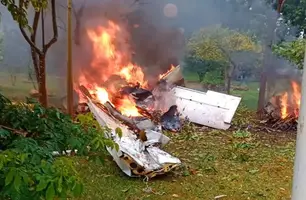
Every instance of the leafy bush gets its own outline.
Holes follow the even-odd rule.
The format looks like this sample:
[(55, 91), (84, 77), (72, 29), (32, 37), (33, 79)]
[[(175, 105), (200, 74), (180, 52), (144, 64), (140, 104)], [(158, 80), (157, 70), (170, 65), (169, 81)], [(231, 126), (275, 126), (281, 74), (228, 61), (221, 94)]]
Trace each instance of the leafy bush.
[(223, 83), (223, 79), (224, 75), (223, 76), (224, 68), (224, 63), (216, 61), (208, 60), (204, 60), (200, 58), (193, 54), (194, 53), (189, 52), (188, 55), (185, 56), (184, 61), (185, 63), (184, 70), (189, 72), (196, 73), (197, 73), (200, 82), (204, 82), (210, 84), (219, 84)]
[[(45, 109), (35, 102), (28, 102), (28, 104), (17, 103), (13, 103), (0, 94), (0, 140), (1, 144), (0, 148), (0, 199), (21, 199), (26, 200), (64, 198), (71, 196), (79, 196), (83, 190), (83, 186), (82, 181), (74, 167), (74, 163), (69, 157), (65, 157), (60, 153), (60, 156), (55, 156), (54, 152), (64, 152), (69, 150), (77, 150), (77, 155), (85, 155), (90, 158), (103, 159), (106, 154), (105, 147), (118, 148), (118, 145), (109, 139), (105, 138), (105, 134), (110, 134), (110, 128), (100, 127), (91, 114), (79, 116), (79, 123), (74, 122), (69, 116), (62, 113), (54, 108)], [(71, 155), (75, 155), (75, 151), (72, 151)]]
[(304, 57), (305, 49), (305, 44), (306, 40), (304, 39), (298, 39), (293, 41), (287, 42), (283, 42), (277, 45), (273, 46), (273, 52), (282, 57), (286, 59), (292, 63), (298, 66), (299, 70), (303, 68)]

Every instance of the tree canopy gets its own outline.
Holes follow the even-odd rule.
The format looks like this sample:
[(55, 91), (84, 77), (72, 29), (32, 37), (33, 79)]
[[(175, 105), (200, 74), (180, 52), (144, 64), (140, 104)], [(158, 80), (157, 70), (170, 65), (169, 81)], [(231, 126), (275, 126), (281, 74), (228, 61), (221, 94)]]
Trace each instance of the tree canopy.
[(247, 52), (254, 52), (258, 53), (261, 52), (261, 47), (254, 41), (252, 37), (245, 33), (235, 30), (219, 26), (210, 27), (204, 28), (194, 34), (189, 41), (187, 45), (188, 49), (188, 54), (189, 56), (185, 61), (187, 69), (188, 69), (197, 73), (201, 82), (207, 76), (212, 75), (221, 79), (213, 83), (225, 83), (226, 89), (229, 94), (230, 92), (231, 79), (235, 69), (239, 68), (240, 61), (235, 60), (235, 56), (240, 53)]
[(286, 59), (296, 65), (301, 69), (303, 68), (304, 57), (306, 41), (305, 39), (299, 39), (289, 42), (284, 42), (280, 44), (273, 47), (273, 50), (277, 55), (282, 57)]
[(262, 49), (247, 35), (239, 32), (235, 30), (231, 30), (227, 28), (223, 28), (219, 26), (214, 26), (216, 27), (212, 27), (201, 29), (199, 32), (195, 33), (188, 43), (189, 52), (190, 51), (194, 52), (195, 56), (196, 56), (204, 60), (208, 60), (217, 61), (228, 63), (230, 62), (229, 58), (230, 54), (234, 52), (245, 51), (254, 51), (258, 52)]
[(14, 20), (18, 22), (21, 26), (29, 28), (27, 16), (28, 16), (27, 11), (30, 6), (34, 8), (36, 11), (41, 9), (42, 8), (46, 8), (48, 5), (48, 0), (19, 0), (19, 4), (17, 3), (13, 0), (1, 0), (1, 4), (7, 7), (8, 10), (11, 14)]
[[(306, 14), (306, 1), (304, 0), (285, 0), (287, 1), (282, 0), (284, 1), (284, 5), (281, 12), (282, 12), (284, 18), (286, 23), (287, 23), (298, 28), (297, 35), (300, 35), (300, 32), (306, 30), (306, 20), (305, 22)], [(273, 7), (276, 8), (276, 6)]]

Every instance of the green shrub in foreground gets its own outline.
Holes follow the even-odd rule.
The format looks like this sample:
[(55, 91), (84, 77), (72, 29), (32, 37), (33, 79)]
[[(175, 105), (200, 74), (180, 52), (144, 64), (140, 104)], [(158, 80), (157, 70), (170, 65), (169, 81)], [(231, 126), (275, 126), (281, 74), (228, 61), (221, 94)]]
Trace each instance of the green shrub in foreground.
[[(98, 160), (103, 160), (106, 154), (105, 146), (118, 149), (118, 145), (109, 139), (105, 138), (105, 134), (110, 133), (110, 129), (106, 127), (100, 127), (91, 114), (83, 115), (78, 117), (79, 123), (74, 123), (70, 117), (53, 108), (49, 108), (45, 109), (35, 102), (28, 102), (28, 104), (15, 104), (10, 101), (0, 94), (0, 195), (0, 199), (18, 199), (27, 200), (63, 198), (82, 195), (83, 189), (83, 184), (71, 158), (63, 155), (55, 156), (54, 151), (61, 152), (69, 150), (77, 150), (77, 155), (81, 155)], [(73, 151), (71, 155), (75, 155)]]

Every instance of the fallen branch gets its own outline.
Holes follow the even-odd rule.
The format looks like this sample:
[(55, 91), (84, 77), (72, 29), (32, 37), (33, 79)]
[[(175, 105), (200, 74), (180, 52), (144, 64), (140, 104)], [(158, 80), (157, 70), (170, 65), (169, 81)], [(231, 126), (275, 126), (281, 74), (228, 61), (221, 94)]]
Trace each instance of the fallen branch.
[(103, 104), (111, 115), (120, 121), (127, 125), (131, 128), (137, 130), (138, 130), (137, 126), (136, 125), (132, 119), (128, 117), (123, 115), (112, 106), (111, 103), (107, 102), (104, 104)]
[(93, 99), (92, 95), (90, 93), (86, 87), (82, 85), (80, 85), (79, 88), (80, 90), (83, 94), (84, 95), (91, 99)]
[(15, 134), (17, 135), (21, 135), (25, 137), (29, 134), (25, 131), (23, 131), (15, 129), (2, 125), (0, 125), (0, 128), (10, 131)]
[(81, 85), (82, 86), (79, 86), (80, 91), (86, 96), (94, 102), (99, 108), (103, 110), (107, 110), (107, 114), (108, 112), (111, 116), (127, 125), (129, 127), (134, 130), (140, 131), (137, 127), (134, 121), (130, 118), (121, 114), (116, 108), (114, 108), (110, 102), (105, 102), (107, 103), (102, 104), (94, 99), (93, 97), (85, 86)]
[(295, 117), (293, 116), (288, 116), (288, 117), (284, 119), (276, 117), (272, 115), (268, 115), (267, 117), (266, 115), (266, 120), (263, 121), (263, 124), (265, 124), (269, 126), (273, 129), (276, 130), (287, 131), (292, 130), (296, 130), (297, 128), (297, 122)]

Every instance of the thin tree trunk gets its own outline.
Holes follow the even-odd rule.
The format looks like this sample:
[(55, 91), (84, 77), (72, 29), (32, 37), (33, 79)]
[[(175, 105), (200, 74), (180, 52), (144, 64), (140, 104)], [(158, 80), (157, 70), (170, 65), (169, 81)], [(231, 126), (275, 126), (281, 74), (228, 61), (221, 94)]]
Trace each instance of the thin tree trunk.
[[(32, 45), (31, 48), (31, 54), (33, 65), (35, 72), (37, 84), (39, 81), (39, 64), (37, 55), (37, 51)], [(38, 25), (38, 24), (40, 17), (40, 12), (35, 12), (34, 18), (32, 26), (33, 31), (30, 36), (30, 39), (34, 45), (36, 42), (36, 36)]]
[(39, 102), (43, 105), (41, 106), (47, 107), (48, 105), (47, 91), (46, 86), (46, 63), (45, 56), (44, 54), (39, 56), (39, 72), (40, 70), (39, 79)]
[(231, 77), (228, 77), (227, 80), (227, 86), (226, 90), (227, 94), (230, 94), (231, 86)]
[(220, 46), (219, 45), (219, 49), (223, 52), (224, 56), (226, 56), (229, 62), (229, 67), (225, 67), (224, 82), (224, 84), (227, 94), (230, 94), (231, 84), (232, 75), (235, 69), (236, 69), (236, 65), (234, 61), (231, 58), (230, 54), (224, 49)]
[(263, 70), (262, 74), (261, 72), (260, 83), (259, 92), (258, 105), (258, 109), (257, 107), (258, 114), (261, 114), (263, 110), (265, 105), (266, 87), (267, 81), (267, 77), (265, 71)]
[(83, 1), (83, 3), (79, 9), (77, 10), (76, 10), (74, 5), (72, 3), (73, 12), (75, 17), (76, 23), (75, 29), (74, 32), (74, 41), (77, 46), (80, 46), (81, 44), (81, 27), (82, 29), (81, 23), (81, 19), (83, 15), (83, 13), (85, 6), (86, 1)]
[(228, 70), (226, 76), (227, 74), (226, 90), (227, 94), (230, 94), (231, 88), (232, 76), (234, 71), (236, 67), (235, 63), (233, 62), (231, 62), (230, 68)]
[(278, 0), (277, 11), (278, 15), (274, 22), (274, 19), (273, 22), (272, 28), (270, 31), (268, 28), (268, 33), (267, 44), (271, 43), (270, 44), (270, 45), (265, 46), (264, 53), (264, 59), (263, 64), (260, 81), (259, 95), (258, 102), (257, 112), (259, 115), (260, 116), (263, 114), (264, 108), (266, 101), (266, 97), (267, 79), (268, 79), (267, 75), (268, 67), (269, 67), (271, 63), (271, 59), (272, 53), (269, 51), (273, 51), (271, 49), (275, 36), (275, 31), (277, 27), (277, 21), (280, 16), (280, 14), (286, 0)]
[(224, 72), (224, 87), (225, 91), (227, 91), (227, 87), (228, 83), (227, 85), (228, 81), (228, 69), (225, 65)]
[[(264, 110), (265, 105), (266, 101), (267, 80), (267, 73), (271, 63), (270, 60), (272, 55), (271, 54), (269, 46), (266, 46), (264, 49), (264, 54), (263, 63), (260, 79), (260, 83), (258, 100), (257, 111), (258, 115), (261, 116)], [(269, 41), (272, 43), (272, 40)]]
[(33, 65), (35, 72), (36, 78), (36, 82), (39, 83), (39, 64), (37, 56), (37, 54), (33, 48), (31, 46), (31, 54)]
[(206, 73), (198, 72), (197, 72), (199, 79), (200, 82), (203, 82), (204, 78)]
[[(35, 12), (32, 28), (33, 30), (29, 37), (26, 32), (24, 28), (20, 23), (19, 26), (22, 34), (31, 47), (31, 54), (36, 74), (36, 78), (38, 83), (39, 96), (39, 100), (41, 104), (45, 107), (49, 106), (48, 105), (47, 97), (46, 80), (46, 62), (45, 60), (48, 49), (57, 41), (58, 35), (55, 4), (55, 0), (51, 0), (52, 23), (53, 32), (53, 36), (51, 40), (46, 44), (45, 43), (44, 15), (43, 10), (39, 11), (40, 12)], [(42, 18), (41, 20), (42, 26), (42, 50), (40, 50), (36, 44), (36, 34), (40, 17), (40, 13)], [(25, 0), (20, 0), (19, 3), (19, 8), (22, 9), (25, 2)]]
[[(33, 30), (29, 37), (26, 32), (24, 28), (21, 24), (19, 26), (22, 34), (31, 47), (31, 54), (36, 74), (36, 78), (38, 83), (39, 96), (39, 100), (41, 104), (45, 107), (49, 106), (48, 105), (47, 97), (46, 80), (46, 62), (45, 60), (48, 49), (57, 41), (58, 34), (56, 16), (55, 4), (55, 0), (51, 0), (52, 21), (53, 33), (53, 37), (46, 45), (45, 42), (45, 38), (44, 23), (43, 10), (38, 12), (35, 12), (32, 29), (34, 29)], [(40, 17), (40, 13), (42, 17), (41, 21), (42, 25), (42, 42), (43, 42), (42, 46), (43, 46), (42, 50), (39, 49), (36, 44), (36, 34)], [(19, 9), (23, 8), (24, 2), (24, 0), (20, 0), (19, 3)]]

